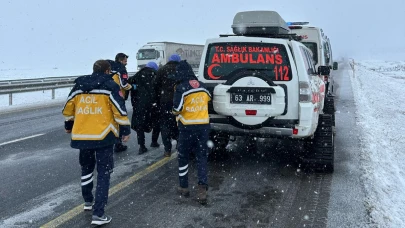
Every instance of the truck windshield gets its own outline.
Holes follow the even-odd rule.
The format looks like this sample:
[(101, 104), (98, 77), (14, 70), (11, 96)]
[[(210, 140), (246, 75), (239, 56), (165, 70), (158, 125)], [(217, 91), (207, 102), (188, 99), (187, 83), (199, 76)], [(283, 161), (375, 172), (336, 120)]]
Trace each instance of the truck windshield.
[(302, 42), (305, 46), (311, 50), (313, 54), (313, 59), (315, 66), (318, 62), (318, 60), (317, 56), (318, 58), (317, 48), (317, 44), (313, 42)]
[(229, 80), (233, 75), (233, 73), (243, 70), (256, 70), (264, 72), (274, 81), (289, 81), (292, 79), (292, 75), (290, 63), (286, 47), (281, 44), (263, 43), (233, 42), (231, 43), (217, 43), (211, 44), (208, 48), (205, 61), (204, 76), (207, 80)]
[(156, 59), (160, 56), (158, 56), (158, 51), (157, 51), (154, 49), (141, 49), (138, 51), (137, 58), (139, 60), (145, 60)]

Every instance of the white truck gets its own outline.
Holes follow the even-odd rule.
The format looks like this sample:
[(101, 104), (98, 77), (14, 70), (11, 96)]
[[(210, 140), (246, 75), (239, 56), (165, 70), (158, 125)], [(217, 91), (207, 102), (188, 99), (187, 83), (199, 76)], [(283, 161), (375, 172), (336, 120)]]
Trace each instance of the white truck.
[(159, 68), (167, 63), (169, 58), (172, 54), (176, 54), (180, 55), (182, 60), (186, 60), (194, 69), (198, 70), (201, 58), (204, 45), (189, 44), (169, 42), (149, 42), (140, 48), (136, 56), (137, 60), (138, 70), (144, 67), (148, 62), (152, 61), (158, 64)]

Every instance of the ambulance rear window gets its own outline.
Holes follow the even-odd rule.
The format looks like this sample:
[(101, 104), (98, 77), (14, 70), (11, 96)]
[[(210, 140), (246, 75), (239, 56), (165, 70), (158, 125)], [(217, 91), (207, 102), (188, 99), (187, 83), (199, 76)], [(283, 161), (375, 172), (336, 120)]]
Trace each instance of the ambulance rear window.
[(217, 43), (209, 45), (208, 48), (204, 68), (204, 78), (208, 80), (227, 80), (231, 78), (233, 72), (245, 69), (250, 70), (258, 70), (263, 71), (274, 81), (290, 81), (292, 78), (291, 67), (286, 48), (283, 44), (257, 43), (249, 43), (245, 42), (236, 43), (232, 43)]

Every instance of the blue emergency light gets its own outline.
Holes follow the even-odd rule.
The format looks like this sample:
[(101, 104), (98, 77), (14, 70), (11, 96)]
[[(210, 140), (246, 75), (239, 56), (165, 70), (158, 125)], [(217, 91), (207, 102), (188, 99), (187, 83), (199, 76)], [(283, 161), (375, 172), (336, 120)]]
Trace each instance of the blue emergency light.
[(310, 23), (308, 22), (287, 22), (287, 26), (302, 25), (307, 25)]

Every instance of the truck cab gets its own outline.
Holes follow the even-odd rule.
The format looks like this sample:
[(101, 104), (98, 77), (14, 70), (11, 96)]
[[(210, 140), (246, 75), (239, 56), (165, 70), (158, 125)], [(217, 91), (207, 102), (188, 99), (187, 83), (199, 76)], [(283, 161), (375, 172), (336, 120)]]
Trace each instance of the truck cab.
[(159, 67), (165, 64), (166, 62), (166, 57), (164, 52), (165, 46), (165, 44), (160, 42), (149, 42), (141, 47), (138, 51), (136, 58), (138, 63), (137, 64), (137, 70), (139, 70), (143, 68), (148, 62), (152, 61), (156, 63)]
[(148, 62), (152, 61), (156, 63), (160, 67), (166, 64), (172, 54), (178, 54), (182, 60), (186, 60), (191, 65), (194, 70), (198, 69), (200, 63), (203, 47), (205, 46), (196, 44), (190, 44), (170, 42), (149, 42), (142, 46), (137, 53), (138, 69), (139, 70), (145, 66)]

